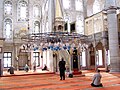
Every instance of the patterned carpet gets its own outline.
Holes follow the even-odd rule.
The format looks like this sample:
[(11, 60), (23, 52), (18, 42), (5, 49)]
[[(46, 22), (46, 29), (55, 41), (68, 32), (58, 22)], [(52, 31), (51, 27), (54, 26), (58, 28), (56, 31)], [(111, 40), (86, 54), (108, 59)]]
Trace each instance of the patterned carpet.
[(77, 75), (72, 78), (70, 78), (66, 77), (66, 80), (62, 80), (62, 82), (59, 78), (59, 75), (53, 74), (44, 74), (28, 75), (14, 76), (0, 77), (0, 90), (120, 90), (120, 74), (110, 74), (105, 72), (101, 72), (102, 76), (102, 79), (103, 87), (91, 87), (90, 85), (92, 77), (94, 74), (94, 72), (90, 71), (82, 71), (85, 76), (81, 76)]

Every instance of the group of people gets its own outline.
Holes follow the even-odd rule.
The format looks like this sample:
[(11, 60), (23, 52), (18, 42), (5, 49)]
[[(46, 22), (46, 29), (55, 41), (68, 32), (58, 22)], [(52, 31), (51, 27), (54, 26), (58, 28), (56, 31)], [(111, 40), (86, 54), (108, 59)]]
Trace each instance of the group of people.
[[(93, 80), (92, 81), (91, 86), (96, 87), (102, 87), (103, 86), (101, 82), (102, 75), (100, 74), (100, 70), (97, 70), (97, 73), (93, 76)], [(65, 63), (64, 58), (62, 58), (60, 62), (59, 60), (59, 66), (60, 76), (60, 80), (65, 80), (65, 70), (66, 70), (65, 66), (66, 62)]]
[[(30, 68), (28, 68), (30, 67), (26, 64), (24, 68), (25, 71), (28, 72)], [(36, 70), (36, 64), (33, 64), (33, 72), (37, 71)], [(48, 70), (47, 66), (46, 65), (45, 63), (43, 70), (42, 68), (42, 72), (44, 70)]]
[[(102, 87), (103, 86), (101, 82), (101, 79), (102, 77), (100, 73), (100, 70), (97, 70), (97, 73), (93, 76), (93, 80), (92, 81), (91, 86), (96, 87)], [(66, 60), (65, 62), (63, 57), (59, 62), (59, 66), (60, 76), (60, 80), (65, 80), (65, 74), (66, 66), (65, 68), (66, 62)], [(24, 69), (27, 73), (29, 70), (29, 66), (26, 64), (24, 68)], [(46, 64), (42, 70), (48, 70)], [(33, 70), (36, 71), (36, 66), (34, 63)]]

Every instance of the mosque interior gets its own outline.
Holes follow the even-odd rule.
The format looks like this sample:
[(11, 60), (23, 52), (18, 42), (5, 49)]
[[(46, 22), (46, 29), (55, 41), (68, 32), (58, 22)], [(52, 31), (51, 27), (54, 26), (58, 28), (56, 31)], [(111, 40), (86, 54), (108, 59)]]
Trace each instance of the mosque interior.
[(8, 68), (13, 67), (17, 71), (24, 70), (26, 63), (32, 71), (34, 62), (38, 69), (40, 69), (47, 65), (49, 72), (59, 72), (58, 62), (61, 60), (62, 56), (66, 62), (66, 67), (70, 73), (71, 72), (79, 71), (83, 70), (95, 70), (98, 68), (104, 68), (105, 71), (109, 71), (112, 73), (116, 72), (120, 72), (120, 33), (120, 0), (1, 0), (0, 7), (0, 13), (1, 11), (0, 20), (0, 76), (4, 75), (4, 71), (8, 70)]

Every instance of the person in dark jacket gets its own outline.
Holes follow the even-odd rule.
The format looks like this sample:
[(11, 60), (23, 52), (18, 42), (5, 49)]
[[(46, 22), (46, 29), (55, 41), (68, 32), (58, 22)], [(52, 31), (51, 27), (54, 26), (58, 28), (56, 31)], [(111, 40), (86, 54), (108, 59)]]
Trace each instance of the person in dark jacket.
[(24, 69), (27, 73), (29, 70), (29, 66), (26, 64), (24, 68)]
[(42, 72), (44, 70), (48, 70), (46, 64), (45, 63), (43, 70), (42, 68)]
[(60, 62), (59, 60), (59, 66), (60, 76), (60, 80), (65, 80), (65, 70), (66, 70), (65, 66), (66, 62), (65, 63), (64, 58), (62, 58)]

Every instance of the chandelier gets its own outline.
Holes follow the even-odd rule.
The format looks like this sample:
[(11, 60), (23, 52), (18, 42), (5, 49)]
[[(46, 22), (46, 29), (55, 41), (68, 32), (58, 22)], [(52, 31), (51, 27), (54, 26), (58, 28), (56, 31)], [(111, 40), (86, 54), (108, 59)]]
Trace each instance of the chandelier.
[(84, 49), (82, 48), (87, 48), (86, 42), (87, 36), (80, 34), (76, 33), (62, 32), (48, 32), (44, 33), (34, 33), (25, 35), (20, 38), (24, 41), (26, 42), (21, 46), (21, 49), (28, 50), (35, 50), (33, 51), (41, 49), (43, 51), (50, 49), (51, 50), (62, 50), (62, 49), (66, 50), (70, 50), (71, 48), (75, 49), (73, 48), (79, 48)]

